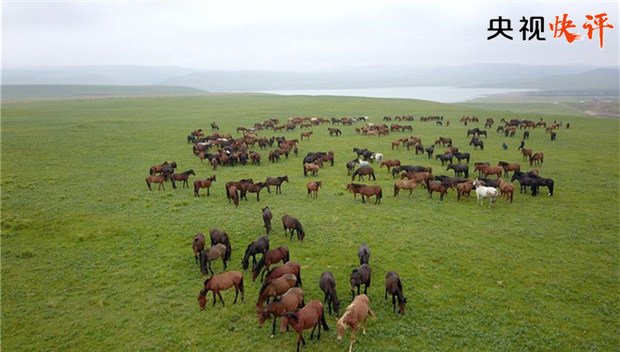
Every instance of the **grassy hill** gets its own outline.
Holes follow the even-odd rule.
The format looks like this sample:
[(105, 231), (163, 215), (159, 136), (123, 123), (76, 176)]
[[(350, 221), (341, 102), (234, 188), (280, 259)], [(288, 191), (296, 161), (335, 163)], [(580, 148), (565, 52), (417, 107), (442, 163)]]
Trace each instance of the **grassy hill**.
[[(232, 305), (234, 292), (223, 292), (226, 305), (211, 306), (211, 295), (205, 311), (198, 310), (197, 297), (204, 281), (194, 261), (191, 245), (194, 234), (218, 227), (230, 235), (233, 248), (229, 270), (240, 270), (245, 245), (264, 234), (260, 208), (269, 206), (274, 215), (270, 246), (288, 245), (292, 259), (301, 262), (306, 301), (324, 299), (317, 282), (323, 270), (333, 271), (344, 308), (351, 300), (348, 277), (357, 264), (357, 247), (365, 241), (371, 248), (372, 283), (368, 293), (376, 319), (370, 319), (366, 336), (358, 333), (355, 351), (466, 350), (613, 350), (617, 348), (618, 316), (618, 122), (611, 119), (593, 119), (571, 114), (493, 111), (414, 100), (331, 97), (296, 97), (245, 95), (194, 96), (21, 102), (3, 103), (1, 184), (2, 348), (9, 351), (160, 350), (295, 350), (296, 337), (292, 332), (269, 339), (269, 327), (258, 328), (255, 307), (259, 286), (245, 271), (245, 302)], [(527, 118), (571, 122), (571, 129), (559, 129), (554, 143), (542, 129), (533, 130), (525, 146), (545, 153), (545, 163), (537, 168), (542, 176), (556, 180), (554, 196), (516, 194), (513, 205), (500, 199), (495, 209), (476, 205), (475, 197), (458, 201), (451, 190), (443, 202), (418, 187), (411, 198), (391, 194), (394, 181), (385, 169), (374, 165), (378, 180), (366, 182), (382, 186), (384, 197), (380, 205), (363, 204), (344, 189), (349, 181), (344, 164), (355, 157), (352, 147), (368, 148), (408, 164), (431, 166), (436, 174), (452, 175), (439, 162), (401, 148), (391, 150), (391, 141), (412, 135), (398, 132), (380, 138), (358, 135), (353, 127), (341, 126), (342, 137), (329, 137), (326, 125), (314, 127), (311, 139), (300, 143), (300, 156), (269, 164), (266, 150), (257, 150), (263, 157), (263, 164), (212, 169), (193, 155), (185, 136), (199, 127), (208, 132), (211, 120), (236, 138), (238, 126), (249, 127), (268, 118), (366, 116), (380, 123), (383, 116), (414, 115), (413, 132), (426, 146), (440, 136), (453, 137), (455, 146), (472, 154), (472, 162), (521, 162), (525, 171), (530, 169), (516, 149), (520, 137), (506, 138), (491, 129), (483, 151), (470, 149), (466, 135), (467, 127), (457, 123), (460, 116), (473, 114), (482, 118)], [(194, 198), (192, 189), (147, 190), (144, 179), (150, 166), (175, 160), (181, 170), (194, 169), (199, 178), (217, 175), (210, 197)], [(257, 179), (289, 175), (281, 194), (262, 192), (260, 203), (251, 195), (236, 208), (224, 197), (224, 182), (250, 177)], [(384, 296), (383, 280), (388, 269), (400, 273), (408, 302), (405, 316), (397, 316)], [(301, 157), (309, 151), (335, 151), (336, 166), (325, 166), (316, 178), (303, 176)], [(336, 341), (334, 316), (327, 318), (330, 329), (317, 341), (308, 339), (304, 351), (344, 351), (349, 343)], [(299, 218), (307, 234), (303, 243), (288, 240), (278, 221), (284, 213)], [(310, 179), (324, 181), (316, 201), (307, 197), (305, 185)], [(420, 122), (418, 117), (443, 114), (444, 126)], [(261, 136), (283, 135), (288, 139), (300, 138), (297, 132), (261, 132)], [(221, 260), (212, 265), (217, 274), (222, 272)]]
[(176, 86), (129, 86), (107, 85), (2, 85), (2, 100), (22, 99), (61, 98), (83, 98), (106, 97), (144, 96), (151, 95), (179, 95), (202, 94), (206, 93), (205, 91), (195, 88)]

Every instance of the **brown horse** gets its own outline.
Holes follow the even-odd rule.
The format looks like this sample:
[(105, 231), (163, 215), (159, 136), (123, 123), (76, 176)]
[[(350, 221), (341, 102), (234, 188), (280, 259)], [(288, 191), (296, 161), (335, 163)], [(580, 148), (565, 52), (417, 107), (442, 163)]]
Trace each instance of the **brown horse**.
[(367, 264), (362, 264), (356, 269), (352, 271), (350, 278), (350, 285), (352, 296), (352, 300), (355, 296), (355, 288), (357, 288), (357, 295), (361, 294), (360, 293), (360, 289), (362, 284), (364, 284), (364, 294), (367, 294), (367, 289), (371, 283), (371, 267)]
[(170, 163), (166, 161), (161, 164), (150, 167), (149, 171), (149, 175), (154, 175), (157, 173), (162, 173), (164, 168), (167, 166), (171, 166), (175, 168), (176, 168), (176, 162), (174, 162)]
[(293, 274), (285, 274), (273, 280), (268, 280), (264, 282), (259, 292), (259, 297), (256, 304), (257, 311), (263, 308), (263, 302), (267, 301), (268, 304), (271, 297), (276, 297), (282, 295), (286, 292), (292, 287), (296, 286), (297, 280), (296, 276)]
[(498, 179), (498, 183), (500, 191), (500, 195), (504, 196), (506, 200), (510, 199), (510, 203), (514, 202), (513, 201), (513, 197), (514, 191), (515, 188), (513, 184), (507, 182), (502, 179)]
[(312, 197), (312, 194), (314, 194), (314, 196), (315, 200), (318, 196), (318, 191), (322, 186), (322, 182), (320, 181), (311, 181), (307, 183), (307, 188), (308, 196)]
[(293, 312), (297, 309), (304, 306), (304, 294), (302, 289), (297, 287), (291, 287), (282, 296), (279, 300), (275, 299), (264, 308), (258, 310), (257, 314), (259, 322), (259, 328), (263, 326), (264, 322), (271, 316), (273, 316), (272, 337), (275, 335), (275, 331), (276, 321), (278, 317), (290, 312)]
[(397, 197), (399, 192), (401, 189), (405, 189), (409, 190), (409, 197), (411, 197), (413, 190), (417, 187), (418, 183), (414, 180), (409, 179), (407, 180), (397, 180), (394, 185), (394, 197)]
[(352, 183), (347, 185), (346, 189), (352, 191), (354, 195), (354, 199), (357, 193), (361, 194), (363, 203), (366, 203), (364, 196), (368, 198), (368, 203), (370, 203), (370, 197), (375, 195), (376, 199), (375, 204), (380, 204), (382, 196), (382, 190), (380, 186), (369, 186), (361, 184)]
[(380, 167), (386, 166), (387, 168), (388, 173), (390, 172), (390, 168), (393, 167), (397, 167), (401, 166), (401, 164), (400, 160), (396, 159), (390, 159), (388, 160), (383, 161), (380, 163)]
[(187, 171), (180, 173), (174, 173), (170, 175), (170, 178), (173, 188), (177, 189), (176, 188), (175, 181), (183, 181), (182, 187), (186, 187), (189, 188), (188, 182), (189, 176), (190, 175), (196, 175), (194, 171), (195, 170), (187, 170)]
[(449, 188), (450, 188), (454, 189), (454, 185), (451, 183), (447, 183), (435, 181), (429, 183), (428, 191), (431, 199), (432, 199), (432, 192), (436, 192), (440, 193), (440, 201), (443, 201), (444, 196), (446, 195)]
[(309, 302), (301, 309), (293, 313), (287, 313), (282, 317), (284, 327), (289, 325), (298, 333), (297, 346), (297, 352), (299, 352), (300, 346), (300, 341), (305, 346), (305, 340), (303, 337), (303, 331), (312, 328), (312, 331), (310, 337), (312, 339), (316, 328), (318, 325), (318, 331), (317, 340), (320, 340), (321, 330), (321, 325), (325, 331), (330, 330), (325, 320), (323, 308), (323, 305), (320, 301), (314, 300)]
[(533, 164), (537, 164), (541, 165), (543, 163), (544, 159), (544, 154), (541, 152), (536, 152), (538, 153), (534, 153), (529, 159), (530, 163), (530, 167), (534, 166), (533, 165)]
[(490, 166), (482, 164), (478, 165), (476, 165), (473, 172), (481, 170), (484, 176), (484, 178), (488, 178), (489, 175), (497, 175), (498, 179), (502, 174), (503, 170), (503, 167), (499, 166)]
[(213, 175), (212, 176), (203, 180), (198, 180), (194, 181), (194, 196), (199, 197), (200, 197), (199, 192), (200, 188), (207, 188), (207, 196), (211, 195), (210, 194), (210, 188), (212, 183), (216, 181), (216, 177), (217, 176)]
[(327, 305), (329, 310), (329, 314), (332, 315), (332, 307), (336, 315), (339, 315), (339, 309), (341, 301), (337, 298), (336, 284), (335, 279), (333, 275), (330, 271), (324, 271), (321, 276), (319, 280), (319, 286), (324, 293), (324, 301)]
[(523, 157), (522, 161), (523, 160), (529, 159), (532, 155), (533, 154), (533, 150), (531, 149), (522, 148), (521, 150)]
[(320, 168), (319, 165), (318, 165), (314, 163), (308, 163), (304, 164), (304, 176), (307, 176), (307, 172), (311, 172), (313, 176), (315, 176), (317, 175)]
[(301, 141), (305, 140), (304, 139), (305, 136), (307, 138), (305, 139), (310, 139), (310, 137), (313, 133), (313, 131), (308, 131), (310, 132), (301, 132)]
[(226, 257), (227, 250), (227, 246), (221, 243), (219, 243), (211, 247), (206, 248), (201, 252), (200, 257), (200, 266), (203, 276), (207, 276), (207, 269), (213, 277), (213, 271), (211, 267), (211, 262), (218, 258), (222, 258), (223, 264), (223, 270), (227, 269), (226, 268), (227, 255)]
[(146, 179), (146, 183), (149, 190), (152, 191), (151, 184), (154, 183), (159, 183), (158, 190), (163, 189), (165, 190), (164, 184), (165, 178), (164, 176), (160, 174), (161, 175), (151, 176), (147, 176)]
[(236, 187), (234, 185), (232, 186), (227, 187), (227, 195), (230, 203), (231, 199), (234, 203), (235, 207), (238, 207), (239, 203), (239, 195)]
[(195, 237), (194, 238), (192, 246), (195, 258), (196, 264), (200, 265), (199, 264), (199, 257), (205, 246), (205, 238), (203, 234), (201, 233), (196, 233)]
[(297, 232), (297, 240), (303, 241), (305, 234), (303, 227), (299, 220), (289, 215), (285, 215), (282, 217), (283, 229), (284, 227), (285, 237), (286, 235), (287, 228), (290, 232), (290, 240), (292, 240), (294, 232)]
[(369, 180), (371, 176), (375, 182), (377, 180), (376, 179), (373, 168), (369, 166), (362, 166), (353, 172), (352, 177), (352, 179), (350, 180), (354, 181), (355, 177), (358, 176), (358, 180), (362, 180), (364, 176), (368, 176)]
[(296, 275), (298, 285), (301, 286), (302, 282), (300, 272), (301, 268), (299, 262), (291, 260), (292, 261), (287, 261), (284, 265), (276, 267), (272, 269), (266, 274), (265, 281), (270, 281), (279, 277), (286, 274), (292, 274)]
[(272, 250), (269, 250), (263, 254), (263, 255), (252, 269), (252, 280), (253, 282), (258, 276), (261, 272), (261, 281), (263, 281), (264, 272), (269, 271), (271, 265), (281, 261), (285, 264), (289, 261), (289, 249), (285, 246), (280, 246)]
[(435, 177), (429, 172), (408, 172), (401, 175), (401, 179), (403, 179), (407, 178), (411, 180), (414, 180), (416, 183), (421, 184), (425, 187), (428, 187), (428, 183)]
[(219, 243), (223, 244), (226, 246), (226, 250), (225, 259), (230, 261), (231, 257), (231, 250), (232, 250), (229, 236), (223, 231), (218, 229), (211, 229), (210, 232), (210, 245), (213, 246)]
[(366, 334), (367, 320), (367, 316), (375, 317), (374, 313), (370, 310), (369, 299), (365, 293), (357, 296), (347, 308), (345, 313), (343, 315), (337, 322), (337, 329), (338, 331), (337, 340), (341, 340), (345, 332), (347, 326), (351, 327), (352, 330), (350, 340), (349, 352), (351, 352), (353, 345), (356, 341), (355, 334), (359, 324), (363, 322), (363, 334)]
[(219, 291), (229, 289), (234, 286), (236, 293), (234, 303), (236, 303), (239, 291), (241, 291), (241, 300), (244, 301), (243, 274), (238, 271), (230, 271), (225, 273), (214, 275), (210, 278), (206, 279), (204, 283), (204, 287), (200, 292), (198, 299), (200, 309), (203, 310), (207, 302), (206, 294), (211, 290), (213, 293), (214, 306), (216, 303), (216, 293), (220, 300), (223, 306), (225, 304)]
[(470, 193), (473, 188), (473, 181), (469, 180), (468, 181), (456, 184), (457, 194), (457, 200), (460, 200), (463, 195), (467, 194), (468, 198), (470, 195)]
[(254, 193), (256, 193), (257, 197), (257, 201), (260, 201), (259, 197), (260, 193), (263, 188), (267, 187), (267, 183), (259, 182), (255, 184), (253, 183), (243, 183), (240, 189), (241, 196), (240, 197), (241, 199), (245, 199), (247, 202), (247, 192)]
[(289, 182), (288, 176), (282, 176), (278, 177), (267, 177), (265, 182), (267, 186), (268, 192), (268, 193), (272, 193), (270, 191), (270, 186), (276, 186), (276, 194), (281, 194), (281, 186), (283, 182)]
[(395, 313), (396, 299), (398, 299), (399, 310), (399, 314), (405, 314), (405, 307), (407, 300), (404, 296), (402, 290), (402, 284), (399, 276), (396, 272), (392, 271), (388, 271), (386, 275), (385, 284), (386, 287), (384, 299), (388, 300), (387, 299), (388, 292), (392, 296), (392, 300), (393, 310)]
[(507, 177), (509, 176), (509, 172), (512, 171), (520, 171), (520, 164), (518, 163), (510, 163), (502, 161), (499, 161), (498, 166), (502, 166), (502, 167), (504, 170), (504, 176)]
[(271, 230), (271, 224), (272, 214), (269, 208), (267, 207), (266, 207), (262, 209), (262, 216), (267, 234), (269, 234)]

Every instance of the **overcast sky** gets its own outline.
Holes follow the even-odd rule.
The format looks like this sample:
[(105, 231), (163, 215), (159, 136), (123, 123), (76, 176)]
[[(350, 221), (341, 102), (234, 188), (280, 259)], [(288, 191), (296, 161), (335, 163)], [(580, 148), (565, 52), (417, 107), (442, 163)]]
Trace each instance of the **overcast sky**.
[[(227, 1), (188, 2), (2, 2), (3, 68), (20, 68), (37, 66), (112, 65), (120, 64), (183, 67), (201, 69), (230, 70), (254, 69), (307, 71), (371, 65), (454, 65), (476, 63), (562, 64), (618, 65), (620, 19), (617, 2), (478, 2), (346, 1)], [(544, 41), (522, 41), (519, 31), (522, 16), (544, 16)], [(565, 12), (577, 27), (570, 30), (583, 34), (583, 39), (569, 44), (564, 37), (555, 39), (548, 25)], [(604, 49), (599, 48), (598, 31), (590, 41), (581, 25), (586, 21), (585, 15), (595, 15), (606, 11), (612, 28), (604, 28)], [(513, 41), (499, 37), (487, 41), (489, 20), (500, 15), (511, 20)]]

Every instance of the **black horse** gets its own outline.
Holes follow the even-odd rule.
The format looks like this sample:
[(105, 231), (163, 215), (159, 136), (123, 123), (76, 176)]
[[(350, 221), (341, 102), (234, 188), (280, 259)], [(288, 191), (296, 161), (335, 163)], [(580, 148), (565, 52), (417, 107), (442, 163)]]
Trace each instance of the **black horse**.
[(351, 272), (350, 282), (352, 297), (353, 300), (355, 297), (355, 288), (357, 288), (357, 294), (360, 295), (360, 288), (363, 283), (364, 285), (364, 294), (367, 294), (367, 289), (371, 283), (371, 267), (367, 264), (362, 264), (361, 266)]
[(468, 164), (470, 161), (470, 154), (468, 153), (454, 152), (453, 154), (456, 159), (457, 159), (459, 164), (461, 160), (465, 159)]
[(359, 246), (358, 251), (358, 257), (360, 261), (360, 265), (367, 264), (369, 264), (370, 253), (370, 249), (368, 245), (364, 243)]
[(432, 156), (434, 152), (434, 147), (432, 146), (425, 148), (426, 153), (428, 154), (428, 158), (431, 159), (432, 159)]
[(473, 145), (475, 150), (478, 147), (480, 147), (481, 150), (484, 150), (484, 144), (482, 140), (478, 139), (475, 139), (473, 137), (469, 144), (471, 146)]
[(257, 262), (255, 258), (256, 254), (264, 254), (269, 248), (269, 237), (265, 236), (262, 236), (247, 246), (242, 262), (242, 266), (244, 270), (248, 269), (249, 265), (249, 258), (251, 255), (253, 260), (252, 263), (253, 268)]
[(449, 164), (446, 170), (450, 170), (450, 169), (454, 170), (455, 174), (455, 176), (463, 176), (468, 179), (468, 176), (469, 168), (467, 164), (459, 165), (461, 164)]
[(453, 162), (453, 154), (438, 154), (436, 157), (436, 159), (440, 159), (442, 163), (442, 167), (443, 166), (445, 162), (449, 161), (451, 165)]
[(355, 160), (347, 162), (346, 165), (347, 171), (347, 175), (350, 175), (355, 170), (356, 164), (358, 161), (356, 158)]

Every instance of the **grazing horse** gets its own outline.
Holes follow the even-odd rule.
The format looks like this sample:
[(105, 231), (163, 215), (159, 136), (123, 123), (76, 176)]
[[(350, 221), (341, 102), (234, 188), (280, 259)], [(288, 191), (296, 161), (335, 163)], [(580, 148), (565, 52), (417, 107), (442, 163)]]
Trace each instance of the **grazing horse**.
[(475, 150), (478, 147), (480, 147), (481, 150), (484, 150), (484, 144), (482, 140), (478, 139), (477, 140), (475, 136), (470, 142), (469, 145), (471, 146), (473, 145)]
[[(409, 197), (413, 196), (412, 195), (413, 190), (417, 187), (418, 183), (416, 180), (410, 179), (406, 179), (408, 180), (399, 180), (395, 181), (394, 186), (394, 197), (397, 197), (401, 189), (408, 189), (410, 193), (409, 192)], [(419, 174), (421, 173), (417, 173), (415, 174)], [(405, 174), (406, 175), (410, 173)]]
[(370, 253), (370, 249), (368, 245), (368, 244), (363, 243), (365, 244), (360, 244), (357, 254), (361, 265), (365, 264), (369, 264)]
[(270, 297), (274, 297), (280, 296), (287, 292), (292, 287), (296, 286), (297, 280), (296, 275), (288, 273), (281, 276), (272, 280), (267, 280), (263, 283), (259, 292), (259, 297), (256, 304), (257, 310), (262, 309), (263, 303), (266, 301), (268, 305)]
[(298, 240), (303, 241), (305, 234), (302, 225), (299, 220), (289, 215), (285, 215), (282, 217), (283, 229), (284, 227), (285, 237), (286, 235), (287, 228), (290, 232), (290, 240), (292, 240), (294, 232), (297, 232), (297, 236)]
[(213, 307), (216, 303), (216, 294), (220, 299), (222, 305), (225, 305), (221, 295), (220, 291), (229, 289), (234, 286), (235, 290), (235, 299), (233, 304), (237, 302), (239, 290), (241, 293), (241, 300), (244, 301), (243, 274), (238, 271), (230, 271), (225, 273), (219, 274), (206, 279), (204, 283), (204, 287), (200, 292), (198, 299), (200, 309), (203, 310), (207, 302), (206, 294), (211, 290), (213, 293)]
[(267, 207), (266, 207), (262, 209), (262, 216), (267, 234), (269, 234), (271, 230), (271, 224), (272, 214), (269, 208)]
[(321, 325), (326, 332), (329, 328), (325, 320), (323, 309), (323, 305), (320, 301), (314, 300), (309, 302), (302, 308), (296, 312), (292, 313), (287, 313), (282, 317), (284, 327), (289, 325), (298, 333), (297, 344), (297, 352), (299, 352), (301, 342), (305, 347), (306, 343), (303, 337), (303, 331), (312, 328), (312, 331), (310, 337), (312, 340), (316, 328), (318, 325), (318, 331), (317, 340), (320, 340), (321, 330)]
[(507, 182), (500, 178), (498, 181), (500, 191), (500, 195), (504, 196), (507, 201), (509, 199), (511, 204), (513, 201), (514, 187), (515, 186), (510, 183)]
[(364, 283), (364, 294), (367, 294), (367, 289), (371, 283), (371, 267), (367, 264), (362, 264), (361, 266), (351, 272), (350, 283), (352, 298), (353, 300), (355, 296), (355, 288), (357, 288), (357, 294), (360, 295), (360, 286)]
[(452, 164), (454, 155), (452, 154), (438, 154), (437, 156), (436, 154), (436, 159), (440, 159), (443, 167), (444, 163), (449, 161), (450, 164)]
[(154, 176), (147, 176), (146, 179), (146, 183), (149, 190), (152, 191), (151, 184), (153, 183), (157, 183), (159, 184), (158, 189), (163, 189), (165, 190), (164, 184), (165, 178), (163, 175), (158, 175)]
[(530, 167), (532, 167), (536, 163), (540, 165), (543, 163), (544, 159), (544, 154), (541, 152), (537, 152), (530, 156), (529, 160), (530, 162)]
[(205, 246), (205, 238), (203, 234), (201, 233), (196, 233), (195, 237), (194, 237), (192, 246), (196, 263), (197, 264), (199, 265), (199, 257)]
[(355, 334), (359, 324), (363, 322), (362, 330), (364, 335), (366, 333), (367, 321), (367, 316), (376, 317), (370, 308), (369, 299), (365, 294), (361, 295), (358, 295), (348, 307), (343, 315), (337, 322), (337, 328), (338, 332), (337, 336), (337, 340), (341, 341), (347, 326), (351, 327), (352, 330), (350, 340), (349, 352), (352, 352), (352, 347), (356, 340)]
[(509, 176), (509, 172), (512, 171), (520, 171), (520, 164), (518, 163), (510, 163), (503, 161), (499, 161), (498, 164), (498, 166), (502, 166), (502, 167), (504, 170), (504, 176), (507, 177)]
[(469, 166), (466, 164), (461, 165), (457, 164), (449, 164), (446, 170), (447, 171), (451, 169), (455, 171), (455, 176), (462, 176), (466, 178), (468, 178), (469, 170)]
[(225, 258), (227, 261), (230, 260), (231, 256), (231, 245), (229, 237), (224, 231), (217, 229), (211, 229), (210, 232), (210, 242), (211, 246), (213, 246), (219, 243), (224, 244), (226, 247), (226, 251)]
[(356, 170), (355, 171), (352, 175), (352, 179), (353, 181), (357, 175), (359, 180), (362, 180), (364, 175), (369, 177), (369, 180), (371, 176), (375, 182), (377, 180), (376, 179), (373, 168), (369, 166), (362, 166)]
[(275, 267), (266, 273), (265, 281), (270, 281), (280, 277), (285, 274), (294, 274), (296, 277), (298, 286), (302, 286), (302, 282), (300, 272), (301, 268), (300, 264), (296, 261), (290, 260), (281, 266)]
[(368, 203), (370, 203), (370, 196), (376, 196), (375, 204), (380, 204), (382, 196), (382, 190), (380, 186), (369, 186), (361, 184), (352, 183), (347, 185), (346, 189), (351, 191), (354, 195), (354, 200), (357, 193), (361, 194), (363, 203), (366, 203), (364, 196), (368, 197)]
[(401, 161), (397, 159), (389, 159), (391, 160), (386, 160), (381, 162), (380, 165), (380, 167), (386, 166), (387, 168), (388, 173), (390, 172), (390, 168), (393, 167), (397, 167), (401, 166)]
[(524, 160), (528, 159), (532, 156), (533, 152), (533, 150), (531, 149), (522, 148), (521, 151), (523, 156), (522, 160)]
[(480, 181), (481, 180), (476, 179), (473, 184), (476, 189), (477, 200), (477, 204), (483, 205), (484, 198), (489, 198), (489, 208), (495, 204), (496, 198), (499, 194), (498, 190), (496, 188), (483, 186)]
[(283, 182), (289, 182), (288, 176), (281, 176), (277, 177), (267, 177), (265, 182), (267, 186), (268, 192), (268, 193), (272, 193), (270, 191), (270, 186), (276, 186), (276, 194), (281, 194), (281, 186)]
[(227, 256), (226, 254), (228, 251), (226, 245), (219, 243), (211, 247), (206, 248), (201, 252), (200, 259), (200, 266), (203, 276), (207, 276), (207, 269), (213, 277), (213, 271), (211, 267), (211, 262), (216, 259), (221, 257), (223, 262), (223, 268), (225, 271), (226, 267)]
[(307, 163), (305, 164), (304, 165), (304, 176), (307, 176), (308, 172), (311, 172), (313, 176), (315, 176), (317, 175), (320, 168), (319, 165), (318, 165), (314, 163)]
[(188, 170), (182, 173), (174, 173), (170, 175), (170, 178), (173, 188), (176, 189), (176, 186), (175, 181), (183, 181), (182, 187), (186, 187), (189, 188), (188, 182), (189, 176), (190, 175), (196, 175), (194, 171), (195, 170)]
[(336, 284), (335, 279), (333, 275), (330, 271), (324, 271), (321, 276), (319, 280), (319, 286), (324, 293), (324, 303), (328, 306), (329, 314), (332, 315), (332, 307), (335, 314), (339, 316), (339, 309), (341, 301), (337, 298)]
[(299, 308), (304, 306), (304, 294), (302, 289), (297, 287), (291, 287), (285, 292), (279, 300), (275, 299), (264, 308), (258, 310), (259, 328), (261, 328), (266, 320), (273, 315), (272, 333), (271, 337), (275, 336), (276, 319), (286, 313), (293, 312)]
[(269, 248), (269, 236), (262, 236), (248, 245), (245, 252), (244, 257), (242, 260), (242, 266), (243, 270), (247, 270), (249, 266), (249, 257), (252, 256), (252, 266), (255, 267), (256, 265), (256, 261), (255, 256), (260, 253), (264, 254)]
[(396, 299), (398, 299), (399, 311), (398, 313), (404, 315), (405, 311), (405, 307), (407, 300), (403, 294), (402, 284), (399, 276), (396, 272), (392, 271), (388, 271), (386, 275), (385, 284), (386, 287), (384, 299), (388, 300), (387, 299), (388, 292), (392, 296), (392, 300), (393, 310), (395, 313)]
[(211, 195), (210, 194), (210, 189), (212, 182), (216, 182), (216, 177), (217, 176), (213, 175), (212, 176), (203, 180), (198, 180), (194, 181), (194, 196), (200, 197), (199, 196), (199, 190), (202, 188), (207, 188), (207, 196)]
[(248, 200), (247, 197), (247, 192), (254, 193), (256, 193), (257, 197), (257, 201), (261, 200), (259, 199), (260, 193), (262, 189), (267, 187), (267, 184), (266, 184), (262, 182), (257, 182), (259, 183), (245, 183), (241, 186), (240, 191), (241, 194), (240, 198), (243, 199)]
[(470, 194), (470, 193), (473, 188), (473, 181), (469, 180), (467, 181), (462, 183), (458, 183), (456, 186), (457, 192), (457, 201), (460, 201), (461, 197), (466, 194), (469, 198)]
[(454, 186), (453, 183), (446, 182), (442, 182), (432, 181), (434, 182), (429, 182), (428, 186), (428, 190), (431, 200), (432, 198), (432, 192), (436, 192), (440, 193), (440, 201), (442, 201), (446, 193), (447, 195), (448, 188), (453, 188), (454, 190)]
[(468, 164), (470, 160), (470, 154), (468, 153), (454, 152), (453, 154), (455, 158), (457, 158), (458, 163), (460, 164), (460, 161), (464, 159), (465, 159)]
[(318, 196), (318, 191), (322, 186), (322, 182), (320, 181), (311, 181), (307, 183), (307, 188), (308, 196), (312, 196), (313, 193), (314, 195), (315, 200)]
[(229, 202), (232, 200), (236, 208), (239, 204), (239, 196), (237, 188), (233, 185), (227, 187), (227, 195)]
[(252, 270), (252, 281), (255, 281), (260, 272), (261, 275), (261, 281), (263, 281), (263, 278), (266, 271), (269, 271), (271, 265), (281, 261), (285, 264), (285, 263), (289, 261), (289, 249), (285, 246), (280, 246), (272, 250), (267, 250), (259, 260)]

